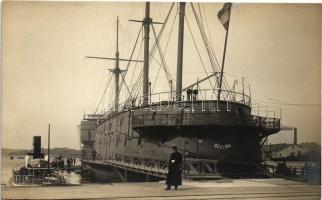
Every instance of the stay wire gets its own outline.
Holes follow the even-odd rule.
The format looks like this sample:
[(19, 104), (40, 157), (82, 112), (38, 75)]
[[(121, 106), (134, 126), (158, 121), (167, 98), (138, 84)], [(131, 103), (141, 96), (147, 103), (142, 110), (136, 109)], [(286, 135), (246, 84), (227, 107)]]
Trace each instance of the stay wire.
[(97, 112), (101, 103), (104, 98), (109, 85), (112, 79), (113, 75), (111, 75), (109, 80), (108, 80), (105, 88), (103, 92), (103, 94), (95, 111), (94, 114), (97, 114)]
[[(133, 49), (131, 53), (131, 55), (129, 60), (131, 60), (134, 54), (137, 44), (140, 34), (140, 33), (142, 30), (142, 26), (141, 26), (139, 31), (138, 32), (138, 33)], [(124, 77), (125, 79), (128, 70), (130, 66), (131, 61), (129, 61), (126, 67), (126, 71), (125, 72)], [(120, 91), (122, 88), (122, 84), (123, 86), (122, 81), (120, 85)], [(136, 61), (135, 63), (137, 64), (138, 62)]]
[[(165, 26), (166, 25), (172, 10), (173, 9), (174, 3), (172, 3), (172, 4), (167, 15), (165, 20), (158, 35), (157, 39), (160, 40), (163, 34)], [(155, 53), (157, 45), (156, 46), (156, 42), (155, 42), (152, 47), (150, 51), (149, 56), (151, 58), (153, 57)], [(137, 87), (137, 94), (142, 86), (142, 81), (143, 77), (144, 76), (139, 76), (136, 82), (137, 83), (139, 84), (139, 87)], [(149, 67), (152, 61), (152, 59), (151, 59), (149, 61)], [(144, 70), (140, 71), (143, 72), (143, 71)], [(139, 94), (135, 95), (138, 96), (138, 95)], [(139, 74), (141, 75), (141, 73)]]
[[(194, 37), (192, 31), (188, 20), (186, 16), (185, 16), (189, 31), (191, 36), (196, 50), (199, 58), (203, 67), (204, 71), (206, 74), (207, 77), (208, 75), (208, 74), (203, 61), (202, 59), (198, 48)], [(210, 84), (213, 89), (214, 89), (214, 87), (210, 79), (208, 79)]]

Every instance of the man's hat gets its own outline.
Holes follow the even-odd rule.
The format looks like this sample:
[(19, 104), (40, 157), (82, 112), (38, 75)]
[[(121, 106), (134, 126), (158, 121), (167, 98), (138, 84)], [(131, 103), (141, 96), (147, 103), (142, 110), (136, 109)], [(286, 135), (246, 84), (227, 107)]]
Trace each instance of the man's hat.
[(172, 148), (173, 150), (177, 150), (177, 146), (173, 146)]

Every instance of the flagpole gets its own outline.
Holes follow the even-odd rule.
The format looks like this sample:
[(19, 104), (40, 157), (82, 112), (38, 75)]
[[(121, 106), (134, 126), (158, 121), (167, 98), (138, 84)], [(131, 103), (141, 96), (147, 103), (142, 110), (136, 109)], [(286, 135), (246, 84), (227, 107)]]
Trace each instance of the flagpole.
[(227, 26), (225, 38), (224, 49), (222, 62), (222, 66), (220, 74), (220, 78), (218, 94), (217, 100), (219, 101), (220, 99), (220, 95), (222, 87), (223, 75), (225, 63), (226, 52), (228, 36), (229, 34), (230, 17), (231, 15), (231, 6), (233, 5), (230, 5), (228, 19), (229, 20)]

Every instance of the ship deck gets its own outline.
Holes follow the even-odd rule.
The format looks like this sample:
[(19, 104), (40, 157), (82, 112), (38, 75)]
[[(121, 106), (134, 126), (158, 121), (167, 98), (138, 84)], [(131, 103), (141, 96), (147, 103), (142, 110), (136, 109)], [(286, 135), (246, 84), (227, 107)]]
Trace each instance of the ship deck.
[(105, 184), (86, 184), (82, 186), (64, 187), (42, 187), (40, 192), (38, 187), (30, 188), (23, 187), (19, 188), (14, 188), (10, 187), (2, 189), (2, 198), (5, 199), (274, 199), (293, 200), (297, 199), (316, 200), (320, 199), (320, 186), (314, 185), (309, 185), (305, 183), (280, 179), (240, 179), (236, 180), (226, 179), (225, 180), (209, 181), (184, 181), (182, 186), (178, 190), (164, 191), (165, 182), (143, 183), (127, 183)]

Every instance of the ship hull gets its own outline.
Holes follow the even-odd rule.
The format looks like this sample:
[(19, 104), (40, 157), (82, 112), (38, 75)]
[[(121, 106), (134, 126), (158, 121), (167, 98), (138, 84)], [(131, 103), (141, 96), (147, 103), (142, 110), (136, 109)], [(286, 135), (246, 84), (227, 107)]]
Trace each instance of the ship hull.
[[(112, 113), (99, 120), (97, 124), (93, 122), (91, 128), (85, 128), (81, 129), (81, 133), (88, 134), (89, 129), (95, 134), (91, 141), (84, 145), (82, 156), (83, 161), (98, 160), (102, 161), (107, 160), (117, 160), (121, 157), (153, 158), (168, 158), (172, 151), (172, 146), (177, 146), (179, 151), (183, 153), (185, 158), (209, 159), (221, 162), (238, 163), (248, 162), (249, 163), (260, 163), (261, 159), (261, 155), (260, 142), (265, 134), (271, 134), (279, 131), (279, 126), (271, 130), (264, 127), (253, 121), (249, 121), (250, 112), (250, 108), (242, 104), (235, 103), (230, 105), (228, 110), (226, 102), (221, 102), (218, 107), (217, 111), (202, 108), (201, 104), (195, 103), (194, 110), (189, 110), (179, 111), (172, 107), (166, 111), (160, 111), (160, 105), (156, 105), (152, 108), (146, 109), (139, 108), (124, 112)], [(101, 177), (109, 171), (114, 173), (113, 169), (94, 164), (90, 164), (92, 168), (97, 168), (97, 176)], [(225, 164), (221, 164), (217, 170), (222, 173), (229, 172)], [(238, 173), (238, 167), (227, 167), (232, 169), (234, 173)], [(112, 178), (107, 175), (106, 178)]]

